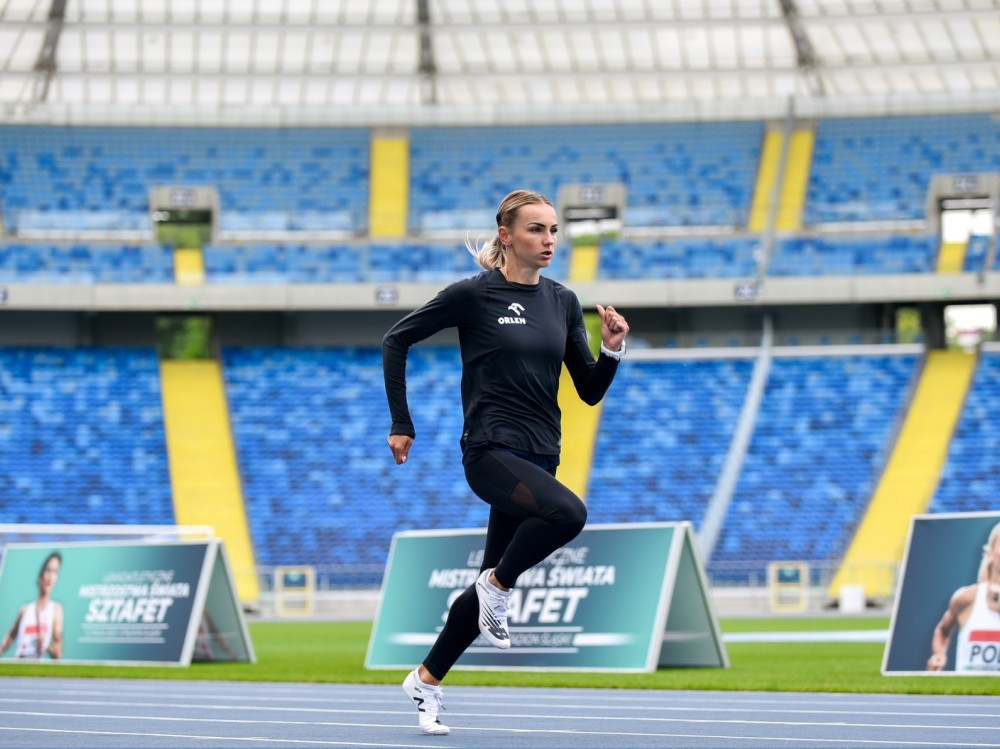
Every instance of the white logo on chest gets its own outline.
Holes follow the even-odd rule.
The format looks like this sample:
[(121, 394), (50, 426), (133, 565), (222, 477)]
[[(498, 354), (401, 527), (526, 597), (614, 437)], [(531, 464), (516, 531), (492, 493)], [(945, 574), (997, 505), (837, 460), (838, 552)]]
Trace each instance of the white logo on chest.
[(527, 320), (521, 316), (525, 309), (523, 306), (515, 302), (510, 304), (507, 309), (515, 313), (515, 317), (504, 316), (498, 317), (497, 322), (502, 325), (507, 325), (511, 324), (518, 325), (527, 325)]

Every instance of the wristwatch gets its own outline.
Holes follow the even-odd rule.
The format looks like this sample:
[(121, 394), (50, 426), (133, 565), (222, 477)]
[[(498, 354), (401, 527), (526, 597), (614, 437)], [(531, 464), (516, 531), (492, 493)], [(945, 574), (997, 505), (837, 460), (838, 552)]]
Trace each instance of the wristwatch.
[(626, 345), (624, 339), (618, 352), (611, 352), (602, 342), (599, 352), (619, 362), (626, 353)]

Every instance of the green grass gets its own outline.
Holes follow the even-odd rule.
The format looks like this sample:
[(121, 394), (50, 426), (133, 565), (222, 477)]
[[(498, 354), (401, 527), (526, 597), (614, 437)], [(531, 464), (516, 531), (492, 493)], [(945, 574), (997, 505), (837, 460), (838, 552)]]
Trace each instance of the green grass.
[[(649, 689), (803, 691), (858, 693), (866, 692), (989, 695), (1000, 695), (1000, 678), (938, 675), (930, 677), (887, 677), (880, 674), (884, 645), (880, 643), (763, 643), (735, 642), (726, 644), (732, 666), (728, 669), (663, 669), (647, 674), (454, 671), (448, 678), (448, 684), (556, 687), (593, 687)], [(374, 683), (398, 684), (406, 673), (402, 671), (368, 671), (363, 666), (372, 623), (368, 622), (252, 622), (249, 627), (258, 659), (257, 664), (194, 664), (189, 668), (18, 664), (6, 659), (0, 662), (0, 676), (54, 676), (293, 682)], [(806, 618), (792, 617), (769, 619), (730, 619), (721, 621), (722, 632), (888, 629), (888, 619), (868, 617), (834, 617)]]
[(720, 625), (724, 633), (815, 631), (887, 630), (890, 624), (888, 617), (870, 616), (842, 616), (836, 615), (825, 617), (803, 617), (790, 615), (778, 617), (729, 619), (721, 620)]

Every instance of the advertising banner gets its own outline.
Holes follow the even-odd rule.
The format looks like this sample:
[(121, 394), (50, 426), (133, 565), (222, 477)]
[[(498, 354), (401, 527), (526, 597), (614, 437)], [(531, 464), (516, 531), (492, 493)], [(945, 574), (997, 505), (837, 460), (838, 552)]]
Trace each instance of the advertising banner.
[(1000, 674), (1000, 513), (951, 513), (913, 516), (881, 672), (888, 675), (946, 674), (983, 676)]
[[(599, 525), (587, 527), (576, 539), (522, 575), (514, 588), (507, 620), (513, 647), (501, 652), (478, 638), (455, 665), (461, 669), (523, 669), (607, 671), (653, 671), (659, 666), (728, 666), (728, 660), (710, 603), (689, 523), (652, 523), (628, 525)], [(441, 629), (453, 600), (475, 582), (480, 570), (485, 532), (480, 530), (401, 532), (394, 536), (366, 662), (367, 668), (411, 668), (422, 661)]]
[(0, 571), (0, 656), (23, 662), (50, 662), (187, 665), (193, 660), (254, 661), (253, 649), (238, 602), (222, 541), (152, 543), (118, 542), (5, 545)]

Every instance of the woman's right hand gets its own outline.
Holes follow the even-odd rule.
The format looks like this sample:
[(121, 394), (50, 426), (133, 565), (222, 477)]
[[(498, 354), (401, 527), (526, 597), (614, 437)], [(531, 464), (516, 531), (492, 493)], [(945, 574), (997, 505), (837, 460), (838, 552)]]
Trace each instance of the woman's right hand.
[(387, 440), (395, 461), (397, 465), (404, 463), (407, 461), (410, 448), (414, 439), (406, 435), (390, 435)]

